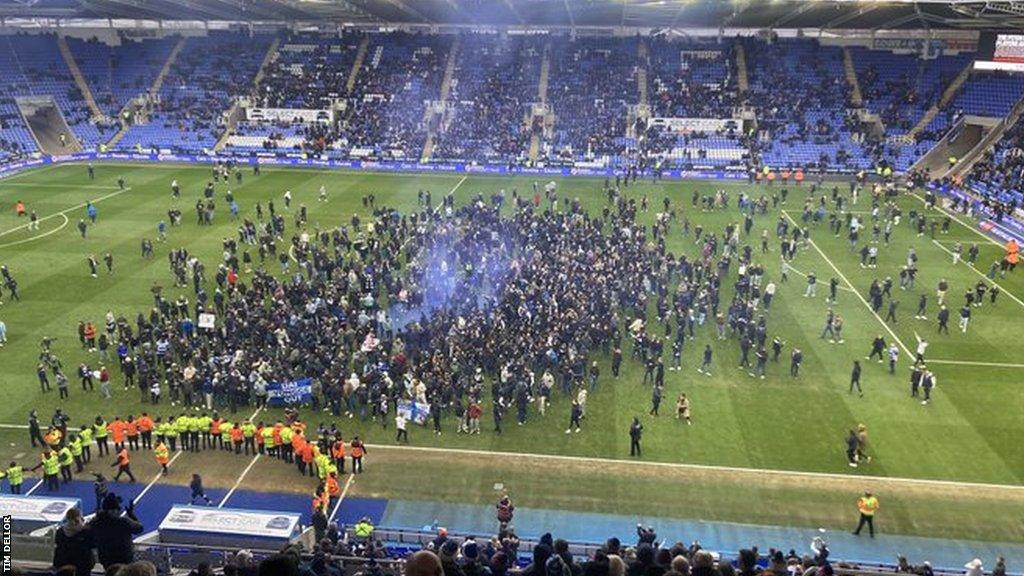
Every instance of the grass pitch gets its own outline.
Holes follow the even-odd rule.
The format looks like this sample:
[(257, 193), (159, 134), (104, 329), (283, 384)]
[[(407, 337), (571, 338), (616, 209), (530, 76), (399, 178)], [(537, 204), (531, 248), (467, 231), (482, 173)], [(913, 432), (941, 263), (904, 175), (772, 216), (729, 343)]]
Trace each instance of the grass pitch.
[[(1024, 278), (1019, 271), (997, 281), (1004, 291), (995, 306), (978, 307), (966, 336), (954, 327), (963, 292), (983, 275), (963, 263), (953, 266), (947, 250), (955, 241), (979, 243), (979, 271), (1001, 256), (1001, 248), (955, 221), (947, 235), (918, 237), (906, 223), (900, 224), (874, 270), (863, 270), (843, 237), (833, 238), (824, 225), (811, 231), (813, 243), (792, 262), (797, 272), (815, 272), (821, 283), (816, 300), (803, 298), (804, 280), (796, 273), (779, 290), (768, 316), (769, 337), (778, 334), (787, 344), (781, 363), (769, 364), (768, 379), (756, 381), (739, 368), (736, 340), (715, 341), (710, 323), (687, 343), (681, 372), (668, 372), (661, 418), (649, 417), (650, 389), (642, 385), (642, 366), (626, 358), (621, 378), (613, 381), (607, 359), (603, 359), (601, 388), (589, 398), (583, 433), (564, 435), (570, 403), (558, 393), (545, 419), (532, 412), (527, 426), (518, 427), (507, 417), (502, 436), (490, 434), (486, 409), (482, 436), (461, 437), (450, 419), (441, 438), (418, 428), (409, 433), (414, 446), (619, 459), (628, 458), (628, 423), (637, 414), (645, 424), (645, 461), (847, 475), (842, 477), (789, 476), (758, 480), (757, 474), (708, 469), (677, 470), (616, 464), (589, 474), (583, 466), (558, 466), (546, 461), (432, 456), (372, 448), (393, 441), (392, 431), (357, 419), (337, 422), (347, 438), (357, 433), (370, 441), (369, 473), (352, 486), (356, 494), (447, 499), (456, 497), (489, 502), (496, 473), (515, 492), (520, 505), (617, 512), (622, 505), (609, 502), (648, 484), (651, 510), (665, 515), (752, 522), (841, 527), (849, 523), (858, 491), (874, 486), (886, 506), (888, 532), (1024, 541), (1024, 527), (1013, 510), (1019, 510), (1024, 454), (1018, 443), (1022, 433), (1024, 365), (1019, 349), (1024, 333)], [(79, 348), (76, 329), (80, 319), (101, 323), (107, 309), (130, 318), (151, 308), (150, 285), (158, 281), (169, 299), (177, 297), (166, 259), (168, 250), (183, 245), (210, 267), (220, 261), (222, 238), (236, 236), (236, 225), (220, 201), (214, 227), (197, 227), (193, 207), (211, 173), (209, 169), (171, 165), (100, 164), (91, 182), (84, 166), (49, 167), (0, 181), (0, 259), (18, 279), (22, 300), (0, 306), (10, 342), (0, 350), (1, 423), (23, 425), (32, 407), (45, 419), (60, 405), (80, 424), (100, 414), (171, 414), (170, 406), (142, 404), (137, 390), (123, 391), (114, 367), (114, 400), (81, 391), (73, 377), (79, 362), (98, 363), (97, 356)], [(360, 197), (373, 192), (378, 204), (414, 211), (417, 189), (431, 189), (436, 202), (454, 188), (457, 204), (501, 188), (531, 193), (532, 178), (355, 173), (265, 169), (259, 178), (245, 171), (243, 184), (217, 185), (218, 200), (229, 187), (246, 215), (272, 198), (279, 207), (285, 189), (309, 208), (311, 225), (337, 227), (364, 210)], [(693, 224), (714, 232), (742, 219), (735, 209), (705, 213), (690, 207), (691, 192), (728, 188), (733, 195), (771, 193), (741, 183), (672, 182), (642, 183), (625, 189), (626, 197), (648, 196), (652, 211), (640, 215), (649, 224), (667, 196)], [(909, 398), (908, 356), (904, 351), (895, 377), (881, 365), (863, 362), (876, 333), (914, 349), (914, 331), (931, 340), (928, 355), (939, 382), (929, 406)], [(920, 256), (917, 288), (900, 293), (899, 323), (884, 325), (862, 301), (873, 278), (896, 276), (911, 245)], [(798, 219), (809, 188), (790, 187), (788, 205), (758, 217), (748, 241), (759, 254), (761, 229), (769, 229), (773, 252), (754, 258), (767, 266), (767, 279), (779, 280), (779, 257), (773, 231), (779, 216)], [(59, 402), (56, 392), (40, 394), (34, 371), (42, 337), (56, 337), (55, 349), (72, 381), (70, 401)], [(183, 226), (172, 229), (152, 260), (141, 259), (140, 239), (156, 239), (156, 225), (173, 205), (169, 184), (175, 178), (182, 187)], [(828, 279), (835, 275), (845, 287), (833, 309), (845, 319), (845, 345), (819, 339), (824, 320)], [(873, 462), (855, 470), (846, 466), (843, 443), (846, 431), (862, 422), (869, 427)], [(560, 199), (576, 197), (594, 214), (605, 202), (600, 179), (558, 179)], [(936, 335), (934, 289), (941, 276), (951, 283), (952, 334)], [(270, 488), (289, 481), (291, 470), (270, 468), (246, 477), (246, 485)], [(936, 480), (1007, 485), (956, 489), (936, 485), (858, 478), (863, 476)], [(688, 427), (670, 416), (678, 392), (691, 397), (694, 425)], [(114, 255), (115, 273), (89, 278), (86, 256)], [(699, 247), (674, 223), (668, 250), (695, 256)], [(19, 199), (44, 218), (38, 230), (26, 230), (12, 208)], [(16, 431), (0, 452), (0, 462), (28, 452), (27, 435)], [(851, 364), (857, 358), (864, 364), (864, 398), (847, 393)], [(88, 201), (94, 201), (100, 215), (83, 240), (75, 229)], [(716, 351), (712, 377), (698, 375), (699, 352), (710, 341)], [(788, 377), (788, 353), (795, 345), (804, 351), (805, 362), (799, 379)], [(912, 319), (919, 293), (930, 295), (929, 322)], [(437, 490), (413, 490), (425, 471), (436, 477)], [(899, 200), (905, 214), (924, 205), (907, 194)], [(207, 467), (204, 458), (184, 455), (177, 466)], [(454, 473), (466, 477), (448, 497), (443, 488)], [(249, 461), (240, 458), (224, 478), (237, 478)], [(540, 478), (566, 489), (533, 490)], [(321, 184), (329, 190), (329, 203), (316, 202)], [(950, 511), (978, 521), (950, 522)], [(116, 181), (122, 175), (131, 190), (119, 192)], [(729, 300), (732, 280), (726, 280), (722, 302)], [(388, 473), (372, 474), (375, 458)], [(871, 208), (863, 196), (855, 211)], [(330, 415), (306, 417), (314, 423)]]

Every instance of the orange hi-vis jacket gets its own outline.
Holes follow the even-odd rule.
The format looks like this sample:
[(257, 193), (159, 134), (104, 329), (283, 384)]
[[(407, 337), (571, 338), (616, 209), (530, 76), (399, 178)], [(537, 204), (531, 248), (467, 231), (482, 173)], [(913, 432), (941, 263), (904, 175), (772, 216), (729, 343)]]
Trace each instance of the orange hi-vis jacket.
[(110, 433), (115, 444), (119, 444), (125, 442), (126, 427), (125, 423), (119, 420), (115, 420), (109, 424), (107, 429)]
[(857, 506), (860, 513), (866, 516), (873, 516), (880, 506), (877, 498), (873, 496), (869, 497), (864, 496), (858, 499)]
[(274, 426), (273, 435), (274, 446), (281, 446), (283, 442), (281, 436), (281, 431), (283, 428), (283, 424), (279, 423)]
[(340, 495), (341, 491), (339, 483), (335, 475), (331, 474), (326, 477), (326, 486), (329, 497), (337, 497)]
[(125, 420), (125, 432), (128, 437), (135, 437), (139, 435), (139, 430), (137, 422), (133, 421), (129, 422)]
[(344, 459), (346, 454), (344, 441), (340, 439), (335, 441), (332, 445), (331, 450), (332, 457), (336, 460)]
[(210, 424), (209, 433), (215, 436), (220, 434), (220, 426), (222, 422), (222, 419), (213, 419)]
[(233, 443), (243, 443), (243, 431), (238, 427), (233, 427), (230, 431), (230, 436)]
[(151, 432), (154, 428), (154, 424), (152, 419), (148, 416), (142, 416), (136, 421), (139, 432)]

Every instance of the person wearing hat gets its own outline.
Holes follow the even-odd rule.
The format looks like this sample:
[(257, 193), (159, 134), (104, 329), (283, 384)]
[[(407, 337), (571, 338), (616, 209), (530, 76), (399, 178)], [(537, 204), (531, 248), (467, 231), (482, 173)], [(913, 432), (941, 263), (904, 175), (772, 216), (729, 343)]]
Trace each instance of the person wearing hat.
[(142, 533), (143, 526), (136, 516), (134, 510), (134, 502), (130, 501), (122, 515), (121, 500), (116, 494), (107, 493), (102, 502), (101, 509), (88, 524), (92, 531), (98, 555), (99, 562), (107, 569), (114, 564), (130, 564), (134, 559), (133, 535)]
[(874, 539), (874, 533), (873, 518), (879, 507), (879, 501), (871, 492), (867, 491), (863, 496), (858, 499), (857, 506), (860, 516), (859, 522), (857, 527), (853, 534), (859, 536), (860, 532), (866, 524), (869, 529), (869, 536)]
[(447, 540), (440, 548), (438, 553), (445, 576), (464, 576), (461, 566), (455, 560), (459, 550), (459, 545), (453, 540)]

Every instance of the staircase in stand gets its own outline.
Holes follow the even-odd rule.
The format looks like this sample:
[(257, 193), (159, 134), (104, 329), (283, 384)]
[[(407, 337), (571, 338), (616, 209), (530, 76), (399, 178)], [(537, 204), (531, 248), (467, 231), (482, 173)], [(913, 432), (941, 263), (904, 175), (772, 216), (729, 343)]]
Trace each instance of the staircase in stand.
[(159, 93), (166, 78), (169, 74), (172, 67), (178, 55), (184, 47), (188, 38), (182, 37), (174, 46), (167, 59), (157, 76), (154, 80), (150, 89), (149, 93), (155, 96)]
[(749, 88), (748, 70), (744, 46), (740, 43), (736, 43), (736, 53), (737, 81), (738, 90), (742, 93), (746, 93)]
[[(219, 151), (223, 149), (242, 117), (241, 106), (237, 97), (231, 107), (225, 116), (226, 119), (225, 128), (214, 147), (214, 151)], [(269, 46), (264, 58), (253, 80), (253, 86), (258, 87), (265, 75), (268, 67), (276, 58), (280, 42), (280, 39), (275, 37)]]
[(638, 95), (639, 93), (638, 104), (642, 106), (649, 106), (648, 87), (648, 73), (649, 59), (648, 48), (645, 42), (641, 41), (639, 44), (638, 53), (639, 60), (637, 72)]
[(346, 85), (346, 89), (348, 93), (352, 93), (356, 84), (358, 74), (362, 67), (368, 51), (369, 37), (364, 35), (358, 47), (356, 56), (351, 69)]
[(428, 132), (421, 155), (420, 162), (425, 163), (429, 161), (434, 147), (438, 130), (444, 119), (445, 107), (450, 93), (456, 65), (461, 36), (456, 36), (452, 44), (448, 54), (445, 71), (440, 90), (440, 99), (435, 110), (428, 110)]
[[(106, 143), (106, 147), (111, 148), (118, 144), (130, 128), (129, 124), (125, 122), (126, 112), (140, 112), (144, 115), (149, 114), (145, 106), (139, 104), (140, 99), (144, 99), (148, 95), (154, 97), (158, 95), (166, 78), (169, 74), (178, 55), (184, 47), (187, 41), (187, 37), (181, 37), (172, 49), (158, 74), (154, 79), (146, 93), (129, 101), (119, 113), (120, 130)], [(133, 121), (137, 124), (148, 122), (148, 117), (142, 117), (136, 116)]]
[[(59, 108), (51, 96), (15, 97), (15, 102), (22, 117), (40, 151), (51, 156), (56, 156), (78, 152), (82, 148)], [(65, 136), (62, 143), (60, 135)]]
[[(540, 78), (538, 84), (538, 90), (537, 99), (546, 109), (550, 71), (550, 43), (546, 43), (544, 48), (540, 70)], [(528, 152), (528, 158), (531, 163), (536, 161), (540, 150), (540, 142), (541, 136), (539, 133), (533, 132), (531, 136)], [(527, 129), (532, 130), (534, 121), (532, 109), (527, 118)]]
[(853, 107), (858, 108), (863, 107), (863, 97), (856, 71), (851, 50), (847, 47), (843, 47), (843, 51), (844, 69), (846, 81), (851, 91), (851, 103)]
[(94, 96), (71, 51), (65, 37), (58, 35), (57, 39), (59, 50), (79, 90), (83, 96), (93, 118), (97, 120), (105, 118), (105, 114), (101, 111), (96, 102)]
[(918, 134), (924, 130), (938, 114), (940, 110), (946, 107), (953, 99), (959, 90), (968, 79), (973, 68), (973, 63), (969, 63), (947, 87), (943, 92), (937, 105), (931, 106), (922, 117), (911, 129), (907, 134), (910, 139), (914, 140)]

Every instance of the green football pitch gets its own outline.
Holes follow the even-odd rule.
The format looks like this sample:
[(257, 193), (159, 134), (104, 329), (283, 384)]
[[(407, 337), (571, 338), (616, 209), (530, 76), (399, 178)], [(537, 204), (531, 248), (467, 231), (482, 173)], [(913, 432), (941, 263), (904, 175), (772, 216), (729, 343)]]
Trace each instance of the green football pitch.
[[(821, 225), (793, 262), (794, 271), (779, 289), (768, 316), (769, 339), (776, 334), (787, 343), (780, 363), (769, 363), (767, 379), (756, 379), (740, 368), (737, 340), (716, 341), (710, 322), (687, 343), (681, 372), (668, 371), (661, 417), (649, 416), (650, 388), (642, 385), (642, 366), (626, 357), (621, 378), (612, 381), (608, 358), (602, 358), (601, 388), (590, 396), (582, 433), (565, 435), (570, 403), (558, 391), (545, 418), (533, 413), (525, 427), (506, 419), (504, 435), (491, 434), (487, 407), (481, 436), (460, 436), (450, 418), (441, 437), (419, 428), (410, 431), (412, 449), (394, 446), (392, 433), (370, 422), (345, 419), (337, 423), (348, 438), (358, 433), (369, 441), (368, 473), (351, 487), (355, 495), (492, 503), (495, 482), (515, 490), (518, 505), (789, 525), (844, 527), (853, 522), (853, 500), (866, 488), (881, 495), (888, 532), (1024, 542), (1022, 421), (1024, 372), (1024, 276), (1020, 271), (995, 280), (1003, 290), (996, 304), (977, 307), (967, 335), (955, 328), (963, 292), (977, 283), (1003, 250), (963, 221), (955, 220), (947, 234), (918, 236), (905, 221), (910, 209), (923, 210), (921, 199), (906, 193), (898, 199), (905, 217), (881, 251), (877, 269), (861, 269), (859, 256)], [(214, 226), (197, 227), (193, 207), (210, 175), (210, 169), (175, 165), (98, 164), (92, 181), (81, 164), (48, 167), (0, 180), (0, 258), (19, 282), (20, 303), (4, 299), (0, 314), (8, 329), (8, 344), (0, 350), (0, 424), (4, 424), (0, 461), (36, 459), (22, 430), (31, 408), (45, 421), (60, 406), (79, 424), (98, 415), (171, 414), (179, 409), (140, 403), (138, 390), (123, 391), (115, 368), (112, 401), (79, 389), (74, 372), (81, 361), (96, 367), (98, 356), (79, 347), (76, 325), (84, 319), (101, 325), (108, 310), (131, 319), (152, 307), (150, 286), (157, 281), (169, 299), (176, 298), (166, 252), (183, 245), (213, 270), (222, 257), (222, 239), (236, 236), (237, 226), (220, 202)], [(436, 202), (450, 192), (458, 204), (503, 189), (532, 195), (533, 178), (267, 169), (258, 177), (246, 169), (243, 184), (217, 184), (217, 199), (230, 187), (245, 216), (253, 214), (255, 202), (280, 201), (286, 190), (309, 209), (309, 223), (325, 230), (348, 222), (353, 213), (366, 214), (361, 197), (373, 192), (379, 205), (414, 212), (418, 189), (430, 190)], [(642, 223), (651, 224), (666, 197), (692, 224), (716, 233), (741, 218), (734, 205), (738, 193), (772, 193), (743, 183), (647, 181), (625, 188), (627, 198), (649, 197), (651, 210), (640, 215)], [(748, 242), (771, 280), (779, 281), (780, 261), (774, 230), (778, 217), (798, 219), (811, 188), (791, 186), (787, 204), (757, 218)], [(916, 289), (894, 292), (900, 303), (897, 323), (882, 323), (865, 301), (872, 278), (896, 277), (910, 247), (920, 256)], [(40, 392), (34, 372), (43, 337), (50, 336), (72, 382), (68, 401)], [(927, 406), (909, 395), (910, 354), (916, 346), (915, 332), (929, 340), (928, 361), (939, 382)], [(576, 198), (595, 215), (606, 203), (600, 179), (558, 178), (559, 198)], [(825, 320), (828, 279), (841, 280), (835, 311), (845, 319), (843, 345), (819, 338)], [(869, 427), (871, 462), (854, 469), (846, 466), (845, 435), (860, 423)], [(950, 335), (936, 334), (934, 291), (940, 277), (949, 280), (953, 316)], [(156, 239), (157, 225), (175, 205), (184, 213), (182, 226), (169, 228), (167, 243), (156, 243), (156, 257), (145, 261), (139, 252), (142, 238)], [(876, 334), (902, 348), (895, 376), (884, 365), (863, 361)], [(245, 468), (245, 459), (222, 466), (202, 456), (184, 455), (195, 466), (215, 466), (210, 483), (232, 485)], [(733, 208), (709, 212), (690, 207), (692, 192), (709, 193), (721, 188), (731, 191)], [(628, 425), (635, 414), (645, 425), (643, 462), (629, 462)], [(953, 263), (948, 251), (956, 241), (979, 246), (978, 268)], [(674, 222), (668, 242), (669, 251), (696, 256), (699, 248)], [(271, 467), (244, 480), (253, 487), (271, 489), (291, 481)], [(693, 426), (687, 426), (670, 415), (681, 391), (691, 398)], [(864, 364), (864, 397), (848, 393), (850, 368), (857, 358)], [(42, 217), (38, 230), (29, 230), (13, 209), (19, 199)], [(696, 372), (705, 342), (716, 350), (711, 377)], [(90, 200), (99, 211), (84, 240), (76, 226)], [(788, 353), (797, 346), (806, 357), (799, 378), (789, 377)], [(817, 298), (804, 298), (804, 274), (814, 271), (820, 282)], [(912, 318), (919, 294), (929, 294), (929, 321)], [(92, 253), (102, 260), (99, 278), (91, 279), (85, 259)], [(772, 252), (760, 255), (760, 234), (769, 229)], [(169, 190), (173, 178), (182, 186), (182, 198), (175, 203)], [(114, 255), (114, 274), (104, 273), (102, 254)], [(733, 279), (725, 280), (722, 301), (729, 301)], [(329, 202), (317, 202), (321, 184), (329, 191)], [(853, 210), (871, 209), (865, 196)], [(119, 191), (117, 178), (123, 177), (129, 190)], [(330, 417), (322, 414), (307, 418), (315, 423)], [(290, 218), (285, 242), (295, 230)]]

